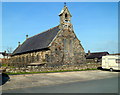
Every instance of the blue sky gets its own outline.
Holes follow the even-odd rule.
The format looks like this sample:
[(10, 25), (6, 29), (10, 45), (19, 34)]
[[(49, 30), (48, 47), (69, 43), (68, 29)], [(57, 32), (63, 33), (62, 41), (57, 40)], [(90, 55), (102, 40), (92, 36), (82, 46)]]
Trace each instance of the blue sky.
[[(110, 53), (117, 53), (118, 51), (118, 3), (116, 2), (76, 2), (68, 2), (67, 5), (72, 15), (72, 22), (74, 29), (75, 32), (77, 36), (84, 48), (86, 53), (89, 49), (92, 52), (96, 52), (107, 51)], [(9, 3), (4, 2), (2, 5), (2, 42), (3, 42), (2, 46), (3, 46), (1, 50), (5, 51), (8, 47), (12, 47), (14, 50), (17, 46), (19, 41), (22, 43), (25, 39), (25, 35), (28, 33), (29, 37), (44, 31), (48, 29), (58, 25), (59, 23), (59, 17), (58, 15), (62, 9), (64, 5), (63, 2), (20, 2), (16, 3), (12, 2), (7, 2)]]

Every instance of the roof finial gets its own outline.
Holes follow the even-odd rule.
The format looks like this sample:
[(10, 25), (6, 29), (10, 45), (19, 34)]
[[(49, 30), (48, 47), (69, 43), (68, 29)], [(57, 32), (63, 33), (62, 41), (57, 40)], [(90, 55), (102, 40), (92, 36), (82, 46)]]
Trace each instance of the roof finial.
[(64, 6), (66, 6), (66, 2), (64, 2)]

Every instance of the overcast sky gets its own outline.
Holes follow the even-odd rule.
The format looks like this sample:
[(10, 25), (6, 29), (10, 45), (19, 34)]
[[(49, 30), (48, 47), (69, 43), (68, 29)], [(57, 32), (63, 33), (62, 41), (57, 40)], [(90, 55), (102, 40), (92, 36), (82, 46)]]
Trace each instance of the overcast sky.
[[(117, 53), (118, 51), (118, 3), (116, 2), (95, 2), (97, 3), (91, 2), (78, 2), (76, 3), (72, 2), (68, 2), (67, 5), (69, 10), (72, 15), (72, 23), (76, 34), (86, 52), (91, 49), (91, 52), (100, 52), (107, 51), (110, 53)], [(2, 8), (2, 35), (3, 41), (2, 39), (3, 45), (2, 43), (3, 48), (1, 49), (0, 47), (0, 50), (5, 51), (8, 47), (12, 47), (14, 49), (17, 47), (19, 40), (21, 43), (25, 41), (25, 37), (27, 33), (30, 37), (46, 30), (53, 27), (57, 26), (59, 23), (59, 17), (58, 15), (62, 9), (65, 3), (61, 2), (42, 2), (21, 2), (15, 3), (11, 2), (5, 3), (4, 1)]]

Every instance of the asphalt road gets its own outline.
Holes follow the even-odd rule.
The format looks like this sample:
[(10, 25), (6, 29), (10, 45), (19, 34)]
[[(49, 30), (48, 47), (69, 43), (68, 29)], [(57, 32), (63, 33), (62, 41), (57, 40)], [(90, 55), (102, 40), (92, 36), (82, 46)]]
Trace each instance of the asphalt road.
[(84, 81), (76, 82), (68, 83), (53, 85), (45, 86), (26, 88), (19, 89), (9, 90), (4, 91), (3, 93), (118, 93), (118, 77), (113, 77), (111, 78), (100, 79), (98, 80)]

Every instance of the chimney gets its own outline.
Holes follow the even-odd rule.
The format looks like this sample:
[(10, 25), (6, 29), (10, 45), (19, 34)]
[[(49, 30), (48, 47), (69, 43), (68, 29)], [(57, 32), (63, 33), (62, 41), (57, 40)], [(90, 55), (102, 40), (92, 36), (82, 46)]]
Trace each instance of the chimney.
[(28, 39), (28, 35), (26, 35), (26, 39)]
[(90, 55), (90, 50), (88, 50), (88, 55)]
[(20, 46), (20, 42), (18, 42), (18, 46)]

